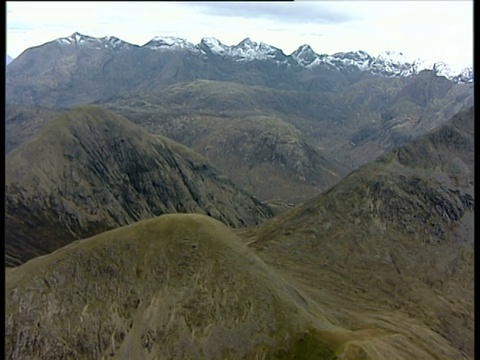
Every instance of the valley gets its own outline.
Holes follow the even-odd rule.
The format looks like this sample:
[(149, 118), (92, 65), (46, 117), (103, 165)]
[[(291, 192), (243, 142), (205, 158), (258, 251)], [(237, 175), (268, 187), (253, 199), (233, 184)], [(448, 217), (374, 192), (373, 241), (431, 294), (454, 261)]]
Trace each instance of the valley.
[(78, 33), (28, 49), (6, 67), (5, 161), (6, 165), (5, 203), (6, 359), (342, 359), (397, 360), (426, 359), (474, 359), (474, 116), (473, 73), (448, 74), (440, 67), (420, 69), (418, 64), (394, 62), (387, 53), (374, 57), (363, 51), (318, 55), (306, 44), (289, 55), (270, 45), (246, 39), (235, 46), (226, 46), (214, 38), (204, 38), (196, 45), (171, 37), (156, 37), (141, 47), (112, 36), (96, 38)]

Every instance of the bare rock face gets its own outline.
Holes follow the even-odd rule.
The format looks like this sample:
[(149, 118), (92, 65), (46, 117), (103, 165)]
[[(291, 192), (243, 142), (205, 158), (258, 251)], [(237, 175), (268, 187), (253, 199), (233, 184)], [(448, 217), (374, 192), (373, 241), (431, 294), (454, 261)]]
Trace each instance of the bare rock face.
[(238, 188), (223, 176), (202, 157), (185, 147), (165, 138), (149, 134), (129, 121), (99, 107), (79, 107), (67, 112), (50, 122), (32, 139), (11, 152), (6, 159), (6, 264), (11, 265), (18, 264), (35, 256), (51, 252), (72, 240), (87, 237), (107, 230), (166, 213), (202, 213), (216, 218), (233, 227), (253, 225), (273, 215), (271, 210)]

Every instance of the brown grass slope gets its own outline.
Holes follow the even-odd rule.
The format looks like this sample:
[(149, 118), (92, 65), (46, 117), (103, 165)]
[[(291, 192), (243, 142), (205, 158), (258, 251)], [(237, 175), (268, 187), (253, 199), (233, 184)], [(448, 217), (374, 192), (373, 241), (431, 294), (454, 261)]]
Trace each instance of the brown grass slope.
[[(165, 135), (194, 149), (209, 159), (232, 179), (260, 198), (274, 200), (278, 195), (284, 201), (298, 204), (333, 185), (349, 171), (374, 160), (386, 152), (430, 131), (436, 126), (444, 123), (460, 110), (473, 104), (473, 91), (471, 85), (453, 83), (445, 78), (436, 76), (430, 70), (409, 78), (387, 78), (375, 77), (362, 80), (336, 93), (289, 91), (225, 82), (201, 80), (174, 85), (156, 93), (124, 95), (118, 96), (104, 105), (108, 108), (128, 118), (151, 132)], [(261, 186), (265, 171), (270, 174), (271, 189)], [(290, 184), (291, 188), (285, 188), (281, 182)], [(239, 145), (242, 151), (235, 151)]]
[[(378, 327), (402, 334), (412, 339), (423, 339), (425, 348), (436, 353), (437, 358), (473, 359), (474, 279), (473, 257), (474, 171), (473, 109), (458, 114), (445, 125), (435, 131), (389, 153), (375, 163), (369, 164), (352, 173), (333, 188), (308, 202), (257, 227), (237, 232), (258, 251), (259, 256), (308, 294), (322, 306), (337, 309), (334, 313), (345, 327), (359, 329)], [(455, 351), (449, 355), (441, 354), (446, 349), (423, 338), (426, 328), (440, 335)], [(359, 343), (367, 358), (374, 358), (370, 350)]]
[[(437, 76), (429, 70), (409, 78), (394, 78), (372, 77), (360, 80), (334, 93), (325, 92), (282, 90), (260, 86), (250, 86), (230, 81), (199, 80), (178, 83), (159, 91), (154, 88), (140, 89), (135, 85), (138, 78), (123, 82), (131, 85), (129, 89), (130, 95), (122, 94), (120, 84), (107, 100), (103, 97), (97, 103), (135, 122), (149, 132), (166, 136), (191, 148), (203, 155), (237, 184), (264, 201), (298, 204), (313, 197), (335, 184), (350, 171), (419, 136), (446, 122), (454, 113), (473, 104), (473, 84), (455, 84), (445, 78)], [(38, 129), (37, 117), (7, 120), (6, 134), (7, 144), (13, 139), (17, 145)], [(98, 85), (99, 75), (90, 79), (87, 87), (92, 94)], [(122, 77), (128, 77), (128, 72), (121, 72)], [(77, 90), (83, 85), (74, 85)]]
[[(317, 105), (318, 95), (306, 92), (285, 91), (259, 86), (251, 86), (225, 81), (197, 80), (189, 83), (181, 83), (167, 88), (160, 92), (140, 95), (121, 95), (105, 104), (107, 108), (128, 118), (151, 132), (161, 134), (184, 144), (205, 156), (231, 179), (261, 200), (272, 203), (299, 204), (338, 182), (349, 171), (331, 156), (327, 156), (315, 146), (308, 132), (311, 127), (311, 119), (318, 111)], [(324, 93), (321, 103), (332, 101), (332, 95)], [(300, 116), (309, 116), (307, 120)]]
[(7, 264), (18, 264), (34, 256), (47, 253), (74, 240), (165, 213), (180, 212), (194, 212), (210, 215), (233, 227), (253, 225), (272, 215), (271, 210), (234, 185), (202, 157), (189, 149), (166, 138), (149, 134), (133, 123), (99, 107), (89, 106), (74, 109), (64, 113), (50, 122), (32, 139), (11, 152), (6, 159), (6, 250)]
[[(332, 325), (333, 317), (286, 281), (262, 261), (223, 224), (207, 216), (188, 214), (170, 214), (147, 220), (67, 245), (51, 254), (39, 257), (6, 272), (5, 354), (7, 359), (277, 359), (409, 359), (445, 359), (453, 352), (437, 335), (425, 329), (424, 338), (447, 351), (445, 356), (437, 356), (438, 348), (424, 350), (420, 341), (391, 332), (373, 328), (365, 331), (351, 331)], [(375, 356), (364, 356), (362, 344)]]

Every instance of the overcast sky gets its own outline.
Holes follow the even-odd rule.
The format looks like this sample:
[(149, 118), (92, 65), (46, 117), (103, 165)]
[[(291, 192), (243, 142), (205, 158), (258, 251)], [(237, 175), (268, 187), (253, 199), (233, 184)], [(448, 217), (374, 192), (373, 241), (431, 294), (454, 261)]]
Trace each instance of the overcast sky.
[(282, 49), (287, 56), (303, 44), (309, 44), (316, 53), (331, 54), (342, 51), (363, 50), (374, 56), (385, 50), (402, 52), (410, 61), (419, 58), (429, 61), (445, 61), (453, 70), (473, 65), (473, 1), (430, 1), (336, 1), (256, 2), (7, 2), (7, 54), (15, 58), (26, 49), (62, 37), (66, 37), (77, 31), (83, 34), (98, 37), (111, 35), (134, 44), (143, 45), (155, 36), (178, 36), (195, 44), (199, 43), (202, 37), (214, 36), (226, 45), (235, 45), (248, 36), (255, 42), (263, 42)]

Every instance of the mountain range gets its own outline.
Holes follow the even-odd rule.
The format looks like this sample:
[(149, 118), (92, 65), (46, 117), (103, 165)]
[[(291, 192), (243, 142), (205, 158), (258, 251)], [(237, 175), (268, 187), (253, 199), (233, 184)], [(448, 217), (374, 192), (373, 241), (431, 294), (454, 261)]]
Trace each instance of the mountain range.
[[(156, 38), (141, 47), (126, 43), (114, 37), (94, 38), (76, 33), (70, 37), (59, 39), (26, 51), (9, 66), (6, 73), (6, 102), (7, 106), (6, 143), (8, 151), (29, 137), (50, 118), (47, 111), (90, 103), (102, 106), (136, 123), (149, 132), (169, 137), (199, 152), (238, 185), (258, 198), (282, 209), (286, 206), (297, 205), (335, 184), (347, 173), (445, 122), (457, 112), (473, 104), (473, 83), (456, 83), (428, 69), (408, 76), (388, 76), (360, 70), (356, 67), (334, 69), (331, 65), (311, 67), (284, 63), (268, 57), (238, 62), (235, 56), (251, 42), (246, 41), (234, 51), (209, 38), (196, 47), (187, 42), (172, 38)], [(306, 48), (291, 55), (297, 59), (304, 58)], [(266, 47), (262, 45), (247, 53), (265, 52)], [(223, 55), (219, 48), (230, 51), (231, 55)], [(207, 45), (216, 50), (206, 53)], [(231, 151), (240, 145), (241, 151)]]
[(196, 45), (177, 37), (156, 37), (141, 47), (111, 36), (96, 38), (76, 33), (26, 50), (6, 67), (5, 176), (5, 346), (7, 359), (272, 359), (427, 360), (474, 359), (474, 120), (473, 71), (452, 75), (441, 62), (428, 67), (420, 61), (407, 63), (401, 54), (386, 52), (374, 57), (362, 51), (320, 56), (305, 44), (288, 56), (275, 47), (247, 39), (231, 47), (214, 38), (204, 38)]
[[(233, 47), (220, 46), (220, 41), (204, 40), (197, 46), (176, 38), (155, 38), (143, 46), (129, 44), (115, 37), (96, 38), (76, 33), (69, 37), (60, 39), (26, 50), (6, 68), (6, 103), (52, 107), (67, 107), (99, 100), (106, 100), (120, 93), (129, 93), (143, 91), (154, 91), (176, 83), (201, 79), (238, 82), (249, 85), (258, 85), (287, 90), (338, 91), (368, 76), (411, 76), (426, 67), (415, 64), (410, 64), (385, 54), (374, 58), (364, 52), (335, 54), (331, 56), (315, 54), (310, 47), (304, 46), (288, 57), (281, 50), (262, 43), (258, 44), (248, 39)], [(473, 73), (470, 68), (464, 75), (458, 74), (449, 77), (452, 81), (469, 83), (473, 81)], [(437, 64), (431, 69), (437, 75), (441, 75), (445, 66)]]
[(166, 215), (143, 221), (70, 244), (50, 254), (36, 258), (19, 267), (6, 269), (6, 353), (9, 358), (73, 357), (78, 358), (173, 358), (372, 359), (465, 359), (473, 357), (473, 158), (473, 113), (473, 109), (457, 115), (445, 125), (351, 174), (330, 190), (294, 209), (257, 226), (232, 231), (218, 221), (203, 215)]
[[(473, 82), (473, 67), (463, 69), (458, 73), (452, 72), (448, 65), (442, 62), (437, 62), (430, 64), (420, 59), (409, 63), (402, 53), (385, 51), (373, 57), (364, 51), (346, 52), (341, 52), (330, 55), (315, 53), (311, 47), (306, 44), (301, 46), (291, 54), (286, 56), (281, 49), (262, 42), (258, 43), (248, 38), (241, 41), (238, 45), (230, 46), (224, 44), (219, 40), (213, 37), (203, 37), (199, 44), (195, 45), (185, 39), (171, 36), (156, 36), (151, 40), (139, 47), (157, 51), (170, 50), (185, 50), (206, 55), (211, 54), (230, 57), (239, 62), (248, 62), (256, 60), (269, 60), (278, 63), (285, 63), (293, 66), (298, 65), (308, 68), (319, 66), (330, 66), (342, 71), (355, 67), (360, 70), (390, 76), (408, 76), (426, 69), (433, 70), (437, 75), (444, 76), (452, 80), (463, 82)], [(76, 32), (68, 37), (58, 39), (55, 41), (68, 45), (81, 45), (96, 49), (108, 48), (118, 50), (134, 49), (140, 46), (131, 44), (112, 36), (107, 36), (103, 38), (96, 38)]]

